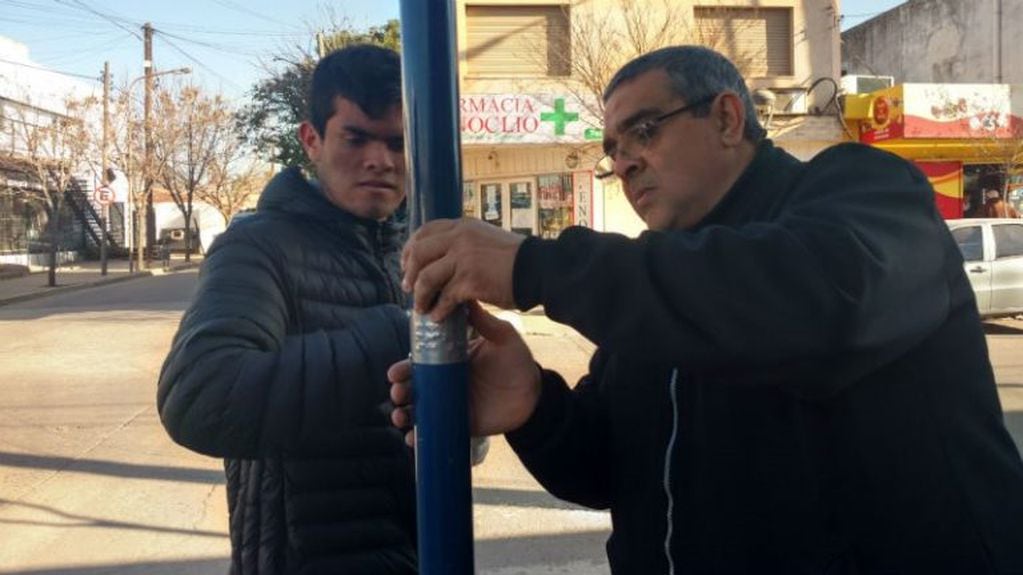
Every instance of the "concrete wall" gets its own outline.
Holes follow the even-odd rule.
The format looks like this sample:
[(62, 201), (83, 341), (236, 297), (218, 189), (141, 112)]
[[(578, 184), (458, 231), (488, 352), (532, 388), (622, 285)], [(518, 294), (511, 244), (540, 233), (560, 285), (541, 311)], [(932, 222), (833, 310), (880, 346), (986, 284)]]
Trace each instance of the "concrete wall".
[[(26, 266), (32, 271), (38, 271), (49, 267), (49, 253), (19, 253), (17, 254), (0, 254), (0, 263), (22, 265)], [(59, 251), (57, 254), (58, 265), (61, 266), (78, 261), (81, 255), (76, 251)]]
[[(192, 222), (193, 227), (198, 227), (202, 251), (209, 247), (215, 238), (226, 229), (226, 223), (222, 215), (213, 207), (201, 201), (195, 201), (193, 205)], [(162, 230), (169, 228), (184, 228), (184, 218), (176, 204), (172, 202), (154, 202), (154, 210), (156, 218), (156, 237), (159, 238)]]
[[(1023, 0), (912, 0), (842, 33), (842, 68), (849, 74), (894, 75), (896, 83), (916, 82), (929, 83), (1023, 83), (1023, 54), (1018, 48), (1020, 30), (1023, 30)], [(999, 7), (1001, 11), (1001, 24), (997, 24)]]

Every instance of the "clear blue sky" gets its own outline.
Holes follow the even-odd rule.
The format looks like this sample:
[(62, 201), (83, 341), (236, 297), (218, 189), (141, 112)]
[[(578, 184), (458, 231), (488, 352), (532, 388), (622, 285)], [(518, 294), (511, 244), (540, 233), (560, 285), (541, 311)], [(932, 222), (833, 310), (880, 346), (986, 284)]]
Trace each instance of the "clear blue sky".
[(845, 30), (881, 13), (901, 4), (905, 3), (906, 0), (840, 0), (840, 9), (842, 16), (841, 29)]
[[(187, 66), (193, 68), (193, 79), (211, 89), (221, 91), (231, 98), (242, 98), (255, 81), (265, 74), (263, 66), (272, 63), (271, 58), (295, 45), (309, 46), (313, 30), (332, 20), (345, 20), (355, 27), (365, 28), (398, 16), (400, 0), (153, 0), (0, 0), (0, 35), (27, 46), (31, 64), (83, 76), (98, 77), (104, 61), (109, 60), (116, 84), (142, 74), (141, 24), (149, 20), (157, 30), (154, 42), (154, 63), (158, 70)], [(899, 0), (841, 0), (842, 30), (904, 2)], [(0, 59), (12, 58), (11, 54), (0, 53)]]
[[(154, 64), (157, 70), (189, 66), (195, 80), (213, 90), (219, 90), (231, 98), (241, 98), (257, 79), (265, 74), (263, 64), (272, 64), (271, 58), (296, 45), (310, 47), (313, 31), (331, 20), (346, 21), (356, 28), (366, 28), (398, 17), (400, 0), (0, 0), (0, 36), (28, 46), (30, 64), (82, 76), (99, 77), (105, 60), (110, 62), (116, 85), (142, 74), (143, 51), (141, 25), (149, 20), (157, 31), (153, 45)], [(12, 59), (11, 54), (0, 51), (0, 59)]]

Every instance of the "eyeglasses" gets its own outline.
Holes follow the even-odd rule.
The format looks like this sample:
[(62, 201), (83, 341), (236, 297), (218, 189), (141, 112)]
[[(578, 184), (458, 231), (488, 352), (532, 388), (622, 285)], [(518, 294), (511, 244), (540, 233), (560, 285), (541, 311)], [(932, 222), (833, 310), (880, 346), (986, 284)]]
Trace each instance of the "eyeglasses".
[(660, 128), (667, 120), (684, 113), (693, 111), (713, 101), (717, 96), (716, 94), (702, 99), (638, 123), (626, 129), (619, 135), (617, 143), (609, 149), (605, 149), (605, 154), (596, 164), (594, 168), (594, 176), (598, 179), (604, 179), (614, 176), (614, 165), (619, 154), (626, 149), (630, 155), (634, 151), (646, 149), (657, 136)]

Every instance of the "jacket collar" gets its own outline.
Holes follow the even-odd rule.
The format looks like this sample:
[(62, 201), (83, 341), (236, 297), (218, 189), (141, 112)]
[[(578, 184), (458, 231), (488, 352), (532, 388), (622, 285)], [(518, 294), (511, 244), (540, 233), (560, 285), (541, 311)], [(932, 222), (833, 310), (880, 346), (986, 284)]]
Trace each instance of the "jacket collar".
[(770, 139), (766, 138), (758, 143), (753, 159), (730, 189), (707, 215), (691, 231), (696, 231), (710, 225), (726, 225), (747, 222), (763, 213), (764, 206), (771, 204), (777, 194), (785, 192), (804, 164), (783, 150), (774, 146)]
[(312, 223), (320, 223), (335, 230), (343, 236), (350, 236), (359, 241), (377, 245), (384, 248), (397, 248), (401, 243), (404, 234), (405, 222), (401, 216), (404, 212), (404, 205), (394, 214), (383, 222), (359, 217), (335, 205), (327, 199), (317, 185), (309, 181), (298, 167), (289, 167), (274, 176), (263, 191), (257, 205), (259, 211), (284, 213)]

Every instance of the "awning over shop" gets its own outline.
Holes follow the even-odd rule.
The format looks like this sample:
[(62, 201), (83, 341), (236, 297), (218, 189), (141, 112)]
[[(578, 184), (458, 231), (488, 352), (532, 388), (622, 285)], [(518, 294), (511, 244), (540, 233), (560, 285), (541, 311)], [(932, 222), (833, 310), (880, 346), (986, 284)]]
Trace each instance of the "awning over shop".
[(851, 95), (846, 98), (845, 119), (861, 142), (871, 144), (912, 160), (951, 160), (966, 163), (1011, 163), (1016, 158), (1023, 160), (1023, 85), (989, 84), (903, 84), (865, 95)]

